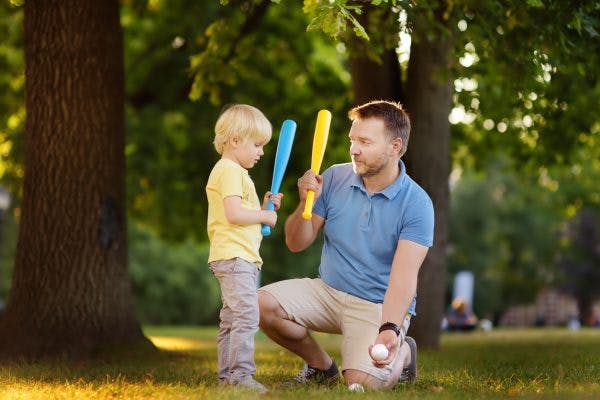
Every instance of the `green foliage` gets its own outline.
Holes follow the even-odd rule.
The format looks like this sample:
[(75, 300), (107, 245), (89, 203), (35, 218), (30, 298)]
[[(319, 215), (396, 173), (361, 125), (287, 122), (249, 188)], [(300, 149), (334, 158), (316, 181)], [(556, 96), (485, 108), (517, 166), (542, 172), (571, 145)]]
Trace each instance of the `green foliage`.
[[(178, 244), (169, 243), (163, 240), (152, 230), (139, 223), (131, 222), (129, 226), (128, 240), (129, 248), (129, 269), (137, 315), (141, 322), (155, 324), (211, 324), (216, 322), (221, 303), (218, 282), (207, 266), (208, 252), (207, 245), (195, 242), (190, 239)], [(17, 237), (16, 220), (7, 216), (0, 222), (0, 304), (6, 301), (11, 283)]]
[[(24, 96), (24, 63), (22, 29), (23, 11), (17, 2), (8, 3), (3, 1), (0, 5), (0, 36), (2, 40), (0, 44), (0, 178), (2, 185), (14, 193), (19, 193), (23, 175), (22, 158), (22, 134), (24, 130), (25, 115)], [(20, 202), (19, 196), (13, 196), (16, 203)]]
[[(351, 24), (354, 33), (359, 37), (369, 40), (369, 37), (366, 31), (359, 21), (355, 18), (354, 14), (358, 15), (362, 14), (362, 6), (357, 4), (355, 6), (346, 0), (321, 1), (317, 0), (309, 0), (304, 2), (303, 11), (312, 18), (307, 28), (308, 31), (315, 30), (321, 30), (326, 34), (336, 38), (345, 31), (348, 24)], [(381, 1), (376, 2), (381, 4)]]
[(168, 3), (139, 1), (123, 3), (121, 17), (125, 39), (126, 105), (127, 206), (130, 217), (151, 227), (167, 239), (181, 241), (189, 237), (199, 240), (206, 239), (206, 231), (200, 227), (206, 217), (204, 186), (208, 173), (207, 165), (217, 160), (212, 145), (212, 126), (218, 111), (204, 102), (193, 104), (187, 99), (192, 78), (187, 78), (189, 58), (198, 50), (195, 34), (199, 24), (207, 25), (220, 5), (181, 0)]
[(599, 142), (578, 150), (572, 159), (574, 163), (567, 167), (559, 165), (549, 168), (541, 168), (534, 173), (524, 169), (520, 170), (514, 161), (508, 161), (505, 156), (494, 158), (482, 172), (476, 173), (472, 170), (466, 170), (453, 186), (450, 219), (450, 237), (449, 268), (450, 276), (461, 270), (472, 270), (475, 275), (475, 311), (481, 315), (497, 315), (508, 306), (533, 300), (539, 288), (546, 286), (566, 288), (578, 296), (593, 298), (599, 294), (593, 279), (597, 257), (591, 249), (597, 245), (598, 236), (578, 228), (582, 211), (596, 213), (600, 212), (600, 196), (596, 188), (600, 175)]
[[(150, 226), (166, 239), (180, 241), (190, 236), (200, 241), (206, 240), (206, 217), (207, 207), (204, 186), (211, 168), (218, 158), (212, 144), (214, 125), (222, 105), (233, 102), (244, 102), (252, 104), (262, 109), (273, 124), (273, 140), (267, 145), (263, 161), (250, 172), (260, 195), (269, 189), (278, 134), (282, 121), (288, 118), (296, 120), (298, 127), (293, 154), (286, 174), (284, 212), (288, 212), (294, 205), (295, 181), (309, 166), (315, 117), (319, 108), (329, 108), (334, 115), (330, 142), (344, 141), (347, 127), (344, 113), (349, 103), (349, 76), (341, 65), (340, 56), (336, 49), (317, 35), (298, 34), (304, 31), (307, 22), (299, 9), (292, 7), (270, 7), (258, 9), (259, 2), (241, 2), (226, 8), (188, 0), (179, 0), (162, 9), (152, 10), (149, 3), (139, 7), (126, 3), (122, 9), (125, 40), (127, 87), (127, 172), (128, 208), (131, 217)], [(189, 101), (188, 94), (196, 85), (185, 77), (189, 69), (195, 71), (196, 56), (205, 61), (202, 72), (196, 71), (193, 79), (202, 81), (203, 93), (210, 93), (194, 102)], [(325, 164), (348, 159), (345, 152), (342, 157), (326, 156)], [(227, 23), (219, 23), (219, 16), (231, 18)], [(229, 60), (222, 58), (231, 52), (233, 58)], [(262, 253), (268, 256), (270, 250), (266, 247)], [(214, 83), (219, 89), (211, 92)], [(332, 94), (322, 98), (321, 93)]]
[[(534, 1), (528, 2), (512, 1), (501, 5), (496, 2), (477, 3), (475, 7), (461, 7), (460, 25), (463, 32), (456, 32), (456, 53), (465, 67), (457, 66), (455, 105), (463, 107), (473, 117), (470, 126), (455, 130), (453, 146), (467, 145), (479, 168), (500, 148), (524, 167), (533, 169), (558, 163), (567, 164), (581, 143), (581, 138), (593, 135), (592, 128), (600, 119), (600, 78), (597, 67), (600, 48), (597, 32), (600, 26), (600, 2), (552, 2)], [(464, 78), (468, 78), (471, 88), (466, 88)]]
[(540, 288), (555, 282), (557, 275), (555, 260), (560, 250), (555, 244), (560, 239), (563, 220), (559, 206), (553, 199), (555, 192), (539, 185), (535, 177), (515, 174), (506, 159), (501, 158), (490, 164), (484, 174), (465, 173), (453, 187), (450, 220), (450, 233), (449, 272), (451, 276), (461, 270), (471, 270), (475, 276), (474, 309), (480, 315), (496, 316), (509, 305), (532, 301)]
[(206, 245), (200, 245), (189, 240), (177, 245), (170, 245), (161, 240), (155, 233), (139, 224), (134, 223), (129, 226), (129, 268), (137, 313), (141, 323), (154, 324), (211, 324), (216, 320), (220, 303), (220, 294), (217, 280), (210, 271), (207, 264), (208, 250)]
[[(590, 128), (599, 120), (600, 86), (597, 69), (600, 42), (597, 38), (600, 30), (600, 4), (596, 2), (554, 2), (513, 0), (502, 3), (494, 1), (396, 1), (306, 0), (302, 9), (309, 17), (307, 24), (309, 30), (319, 30), (350, 45), (349, 50), (358, 54), (368, 54), (375, 59), (381, 50), (394, 47), (398, 42), (398, 33), (402, 28), (397, 18), (387, 18), (386, 13), (402, 11), (407, 16), (405, 26), (413, 41), (436, 40), (441, 35), (453, 38), (455, 45), (454, 59), (450, 60), (446, 74), (457, 76), (455, 106), (464, 108), (473, 124), (471, 128), (455, 130), (453, 146), (468, 145), (481, 168), (486, 162), (485, 158), (494, 154), (493, 149), (502, 148), (514, 158), (534, 169), (541, 165), (568, 162), (582, 135), (589, 135)], [(228, 7), (228, 14), (218, 21), (220, 34), (207, 31), (217, 45), (227, 47), (227, 57), (221, 66), (216, 59), (223, 57), (209, 45), (199, 56), (207, 61), (195, 64), (193, 69), (197, 82), (213, 82), (210, 86), (194, 84), (194, 95), (204, 91), (212, 96), (224, 86), (236, 81), (239, 75), (233, 66), (239, 61), (245, 62), (242, 52), (228, 46), (240, 42), (240, 35), (232, 42), (227, 40), (232, 31), (226, 27), (239, 25), (239, 16)], [(353, 28), (358, 38), (366, 39), (375, 35), (370, 43), (345, 33), (348, 26)], [(469, 88), (459, 82), (467, 79), (476, 86)], [(369, 18), (362, 18), (367, 7)]]
[(0, 215), (0, 306), (7, 300), (11, 282), (16, 248), (17, 236), (17, 230), (16, 221), (10, 213), (9, 211), (3, 215)]

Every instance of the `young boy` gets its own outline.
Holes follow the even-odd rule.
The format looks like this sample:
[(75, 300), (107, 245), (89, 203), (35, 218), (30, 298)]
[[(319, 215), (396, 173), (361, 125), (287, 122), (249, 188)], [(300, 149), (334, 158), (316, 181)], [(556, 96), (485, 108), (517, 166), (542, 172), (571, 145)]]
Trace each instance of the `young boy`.
[(247, 171), (255, 165), (264, 153), (263, 146), (271, 139), (272, 127), (261, 111), (249, 105), (235, 104), (225, 110), (216, 122), (214, 145), (221, 158), (212, 169), (206, 188), (208, 203), (207, 229), (210, 242), (209, 265), (220, 285), (222, 303), (218, 339), (218, 369), (219, 383), (223, 385), (229, 384), (263, 392), (267, 389), (253, 378), (256, 371), (254, 359), (254, 336), (258, 329), (259, 315), (257, 292), (257, 276), (263, 262), (258, 252), (261, 240), (261, 224), (275, 225), (277, 218), (275, 211), (266, 210), (269, 197), (278, 210), (282, 198), (281, 194), (266, 193), (263, 200), (262, 209), (253, 183)]

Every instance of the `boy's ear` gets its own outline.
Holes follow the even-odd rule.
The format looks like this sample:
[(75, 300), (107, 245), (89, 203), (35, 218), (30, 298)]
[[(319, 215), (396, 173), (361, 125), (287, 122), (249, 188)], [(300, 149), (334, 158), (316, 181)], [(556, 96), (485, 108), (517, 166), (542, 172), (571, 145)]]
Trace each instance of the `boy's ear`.
[(229, 145), (232, 146), (237, 146), (240, 142), (240, 138), (236, 135), (234, 135), (229, 138)]

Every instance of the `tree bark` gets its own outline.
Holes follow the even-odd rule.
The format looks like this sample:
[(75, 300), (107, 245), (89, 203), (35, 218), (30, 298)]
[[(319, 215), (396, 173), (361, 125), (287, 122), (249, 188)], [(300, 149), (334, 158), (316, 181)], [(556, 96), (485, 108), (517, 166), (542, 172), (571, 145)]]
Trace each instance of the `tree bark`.
[(427, 191), (433, 201), (435, 212), (434, 244), (420, 270), (417, 295), (418, 307), (418, 316), (414, 318), (409, 332), (417, 339), (420, 347), (431, 348), (438, 348), (444, 307), (447, 268), (446, 251), (448, 231), (450, 158), (449, 154), (450, 126), (448, 116), (451, 108), (452, 94), (451, 82), (447, 75), (450, 69), (448, 64), (449, 56), (452, 46), (451, 40), (439, 37), (433, 42), (426, 41), (424, 34), (419, 41), (412, 40), (406, 89), (408, 93), (405, 104), (411, 118), (412, 131), (405, 160), (409, 174)]
[(49, 357), (87, 358), (122, 346), (136, 344), (151, 348), (134, 314), (127, 271), (126, 216), (125, 212), (124, 99), (123, 49), (118, 0), (85, 1), (29, 0), (25, 3), (24, 30), (25, 34), (26, 84), (25, 174), (22, 210), (13, 281), (5, 315), (0, 322), (0, 357), (35, 359)]
[(350, 58), (350, 65), (355, 101), (357, 105), (373, 100), (389, 100), (399, 102), (403, 100), (401, 73), (397, 55), (395, 50), (387, 50), (382, 56), (382, 62), (379, 63), (366, 57), (354, 57)]

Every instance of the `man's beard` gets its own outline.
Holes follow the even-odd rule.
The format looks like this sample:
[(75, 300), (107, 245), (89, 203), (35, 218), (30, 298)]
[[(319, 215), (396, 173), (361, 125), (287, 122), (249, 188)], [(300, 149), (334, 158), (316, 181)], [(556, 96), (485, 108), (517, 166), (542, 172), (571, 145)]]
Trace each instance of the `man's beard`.
[(380, 173), (387, 165), (389, 161), (389, 156), (382, 160), (383, 157), (377, 159), (377, 163), (373, 164), (367, 164), (363, 161), (359, 161), (359, 165), (353, 158), (352, 161), (353, 166), (353, 170), (358, 176), (363, 177), (371, 177), (376, 175)]

